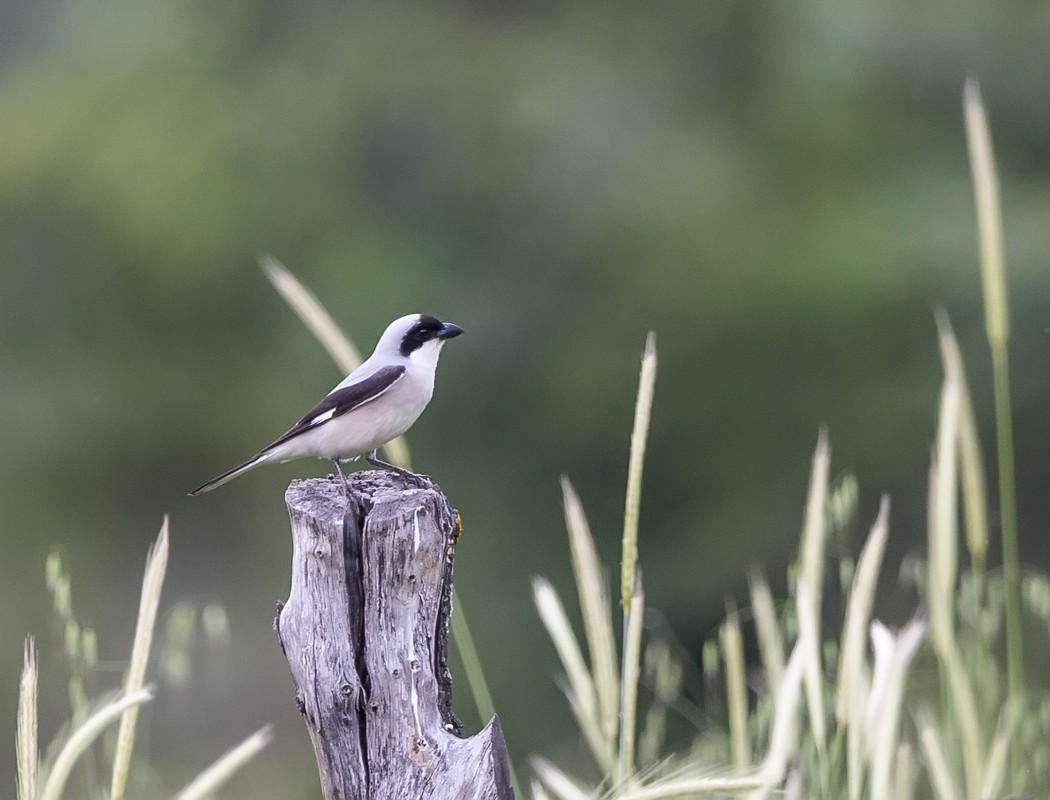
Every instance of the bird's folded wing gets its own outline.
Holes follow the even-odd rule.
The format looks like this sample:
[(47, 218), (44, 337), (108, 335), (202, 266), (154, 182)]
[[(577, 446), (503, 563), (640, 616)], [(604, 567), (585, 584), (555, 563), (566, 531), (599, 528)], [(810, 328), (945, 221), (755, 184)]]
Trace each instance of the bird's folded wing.
[(352, 385), (335, 389), (324, 398), (290, 429), (267, 448), (267, 450), (291, 439), (309, 429), (314, 428), (380, 397), (405, 375), (406, 368), (402, 365), (391, 365), (382, 368)]

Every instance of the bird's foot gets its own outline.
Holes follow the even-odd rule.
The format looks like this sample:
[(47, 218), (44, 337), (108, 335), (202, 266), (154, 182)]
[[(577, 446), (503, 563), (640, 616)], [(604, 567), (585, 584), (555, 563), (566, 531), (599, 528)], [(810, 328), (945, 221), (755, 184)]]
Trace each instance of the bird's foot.
[(426, 489), (433, 488), (434, 484), (427, 476), (415, 473), (385, 461), (380, 460), (376, 455), (376, 451), (372, 451), (366, 458), (366, 461), (373, 466), (393, 472), (401, 476), (405, 481), (414, 486), (421, 489)]
[(348, 501), (352, 499), (352, 495), (347, 478), (341, 469), (341, 466), (338, 459), (332, 459), (333, 464), (344, 489), (345, 495)]

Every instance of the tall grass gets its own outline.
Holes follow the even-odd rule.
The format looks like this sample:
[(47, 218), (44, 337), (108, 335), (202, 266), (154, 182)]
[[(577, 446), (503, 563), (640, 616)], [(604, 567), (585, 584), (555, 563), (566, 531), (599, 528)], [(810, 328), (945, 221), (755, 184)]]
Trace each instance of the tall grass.
[[(793, 598), (778, 605), (757, 568), (749, 576), (751, 606), (746, 616), (728, 602), (725, 624), (705, 648), (725, 672), (725, 690), (696, 717), (725, 718), (724, 729), (697, 731), (695, 741), (679, 752), (659, 752), (665, 709), (703, 702), (674, 685), (672, 699), (654, 689), (647, 718), (660, 730), (642, 732), (646, 758), (636, 773), (632, 747), (619, 747), (611, 764), (603, 726), (610, 713), (597, 700), (617, 656), (589, 642), (589, 664), (554, 588), (541, 578), (534, 584), (537, 606), (569, 677), (565, 690), (603, 778), (596, 786), (543, 759), (534, 760), (534, 797), (630, 799), (698, 796), (816, 797), (882, 800), (928, 797), (980, 800), (1012, 792), (1044, 796), (1050, 791), (1050, 692), (1046, 685), (1025, 687), (1022, 667), (1022, 609), (1029, 611), (1044, 637), (1028, 643), (1029, 650), (1050, 651), (1050, 576), (1036, 572), (1021, 577), (1017, 548), (1007, 354), (1008, 318), (997, 179), (983, 107), (975, 83), (965, 90), (966, 123), (975, 185), (988, 336), (993, 360), (1003, 559), (1002, 573), (986, 571), (989, 534), (986, 486), (977, 427), (960, 350), (944, 311), (936, 314), (944, 377), (929, 471), (926, 561), (909, 560), (901, 576), (916, 599), (913, 618), (896, 631), (880, 621), (876, 590), (891, 532), (889, 499), (884, 497), (857, 562), (842, 561), (841, 617), (826, 603), (829, 521), (841, 516), (842, 504), (828, 490), (831, 456), (827, 433), (821, 430), (814, 454), (797, 564), (787, 570)], [(666, 654), (669, 649), (634, 626), (631, 576), (638, 572), (636, 524), (640, 485), (640, 418), (647, 424), (652, 395), (643, 370), (644, 415), (636, 415), (631, 462), (622, 565), (624, 666), (621, 674), (620, 719), (632, 718), (639, 677), (627, 664), (642, 648)], [(612, 626), (613, 610), (605, 598), (601, 567), (578, 568), (574, 554), (574, 570), (587, 632)], [(574, 493), (564, 493), (572, 552), (595, 552), (582, 506)], [(750, 682), (743, 654), (748, 635), (756, 640), (761, 680)], [(1005, 628), (1006, 658), (999, 655)], [(960, 532), (960, 502), (965, 535)]]
[[(167, 569), (169, 541), (168, 518), (165, 517), (158, 539), (147, 555), (147, 559), (134, 640), (130, 663), (125, 680), (125, 691), (130, 695), (143, 689), (164, 578)], [(123, 713), (118, 735), (116, 751), (114, 755), (110, 796), (114, 800), (123, 800), (126, 791), (138, 714), (138, 705), (133, 705)]]
[(622, 539), (621, 570), (621, 599), (623, 618), (623, 669), (620, 682), (620, 732), (617, 765), (618, 769), (618, 785), (622, 787), (635, 775), (635, 756), (636, 718), (644, 602), (641, 575), (637, 568), (638, 554), (638, 522), (641, 500), (643, 468), (654, 394), (657, 363), (655, 333), (649, 332), (642, 359), (629, 456)]
[[(998, 176), (987, 118), (977, 82), (971, 79), (966, 82), (964, 90), (964, 116), (973, 181), (980, 249), (980, 266), (985, 309), (986, 331), (992, 358), (999, 479), (1000, 518), (1002, 541), (1008, 682), (1012, 701), (1019, 706), (1024, 702), (1023, 646), (1020, 613), (1020, 565), (1018, 544), (1011, 402), (1010, 396), (1008, 345), (1010, 336), (1006, 273)], [(1012, 761), (1015, 774), (1022, 768), (1021, 753), (1014, 747)]]
[[(826, 433), (821, 431), (815, 451), (797, 567), (793, 601), (777, 606), (764, 578), (756, 570), (750, 574), (752, 634), (757, 642), (764, 689), (750, 689), (743, 651), (748, 631), (734, 605), (728, 604), (726, 620), (713, 643), (726, 672), (722, 710), (727, 721), (723, 737), (703, 730), (685, 753), (648, 751), (637, 773), (627, 747), (610, 750), (599, 687), (614, 672), (615, 657), (593, 632), (612, 628), (613, 612), (582, 505), (566, 479), (563, 484), (573, 563), (588, 646), (587, 658), (555, 589), (541, 578), (534, 583), (536, 603), (568, 676), (565, 688), (576, 719), (604, 778), (596, 787), (543, 759), (532, 764), (543, 794), (558, 798), (592, 797), (641, 798), (744, 794), (758, 798), (789, 789), (801, 797), (906, 798), (928, 795), (978, 799), (999, 796), (1015, 781), (1027, 790), (1050, 788), (1050, 757), (1044, 756), (1050, 736), (1050, 695), (1030, 696), (1042, 711), (1025, 715), (1003, 690), (1005, 671), (996, 655), (1002, 615), (997, 599), (1006, 588), (1002, 577), (982, 571), (987, 542), (979, 536), (961, 537), (958, 510), (961, 492), (971, 491), (972, 455), (980, 449), (960, 444), (975, 430), (964, 411), (969, 403), (958, 345), (944, 315), (939, 316), (939, 329), (944, 373), (929, 485), (928, 561), (918, 571), (916, 610), (912, 620), (896, 631), (878, 620), (876, 590), (890, 533), (890, 501), (884, 497), (856, 564), (844, 565), (843, 612), (838, 625), (822, 631), (821, 620), (830, 616), (825, 599), (827, 581), (830, 450)], [(623, 615), (626, 646), (621, 682), (634, 684), (635, 692), (620, 690), (619, 698), (638, 696), (639, 675), (626, 667), (643, 648), (642, 626), (628, 630), (638, 616)], [(1050, 579), (1031, 574), (1026, 598), (1049, 634), (1043, 649), (1050, 647)], [(1007, 768), (1008, 744), (1023, 729), (1025, 751), (1037, 755), (1018, 776)], [(676, 698), (650, 696), (650, 711), (696, 701), (676, 690)], [(971, 571), (960, 571), (960, 540), (966, 542)], [(633, 708), (620, 706), (621, 724), (634, 717)], [(964, 508), (984, 500), (963, 497)], [(658, 638), (647, 643), (650, 650), (661, 650)], [(704, 708), (709, 718), (719, 709)]]
[[(169, 536), (167, 518), (147, 558), (135, 635), (128, 669), (121, 689), (93, 700), (85, 694), (84, 672), (96, 662), (94, 632), (80, 627), (72, 610), (71, 583), (56, 553), (47, 563), (47, 583), (54, 597), (56, 613), (64, 627), (65, 652), (72, 666), (69, 692), (74, 717), (41, 757), (38, 739), (38, 658), (33, 637), (27, 637), (16, 725), (17, 800), (55, 800), (72, 796), (120, 800), (125, 797), (132, 772), (132, 754), (139, 707), (153, 699), (156, 690), (145, 682), (167, 562)], [(268, 728), (253, 735), (213, 765), (179, 795), (179, 800), (202, 800), (209, 797), (239, 769), (264, 748), (270, 739)], [(98, 780), (93, 746), (101, 735), (117, 720), (121, 722), (110, 766), (111, 779), (108, 792)], [(75, 794), (71, 794), (70, 780), (79, 766), (84, 775)], [(141, 797), (156, 797), (158, 789), (152, 788)]]
[(37, 704), (38, 700), (38, 670), (35, 643), (32, 637), (27, 637), (24, 648), (24, 659), (19, 691), (19, 700), (16, 727), (16, 764), (17, 794), (18, 800), (34, 800), (37, 796), (37, 784), (39, 769)]

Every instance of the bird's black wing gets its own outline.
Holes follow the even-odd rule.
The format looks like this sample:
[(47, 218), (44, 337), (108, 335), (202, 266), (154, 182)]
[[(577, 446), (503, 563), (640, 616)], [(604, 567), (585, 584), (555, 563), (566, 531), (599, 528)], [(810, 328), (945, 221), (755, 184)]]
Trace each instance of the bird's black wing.
[(334, 390), (325, 397), (289, 430), (264, 450), (268, 450), (291, 439), (307, 430), (327, 422), (334, 418), (349, 412), (380, 397), (405, 375), (406, 367), (402, 365), (391, 365), (382, 368), (357, 383)]

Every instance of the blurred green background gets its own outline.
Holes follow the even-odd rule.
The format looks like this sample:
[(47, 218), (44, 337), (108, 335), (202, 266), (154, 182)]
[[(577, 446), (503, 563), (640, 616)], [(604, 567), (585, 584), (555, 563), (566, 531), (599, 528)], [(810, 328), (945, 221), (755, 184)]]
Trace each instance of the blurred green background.
[[(1046, 568), (1050, 458), (1047, 247), (1050, 220), (1050, 7), (1046, 4), (631, 2), (393, 3), (16, 0), (0, 5), (0, 635), (0, 731), (12, 731), (23, 634), (42, 640), (45, 739), (66, 715), (60, 650), (42, 574), (48, 549), (60, 545), (73, 574), (73, 603), (82, 621), (100, 629), (103, 687), (116, 681), (130, 647), (142, 562), (165, 512), (172, 513), (172, 558), (164, 600), (225, 604), (233, 631), (227, 646), (197, 646), (185, 686), (165, 685), (146, 713), (140, 746), (172, 790), (255, 727), (274, 721), (276, 743), (229, 788), (229, 798), (316, 798), (316, 770), (270, 621), (288, 587), (290, 544), (281, 492), (292, 477), (325, 473), (320, 461), (265, 468), (201, 499), (184, 493), (267, 444), (342, 377), (259, 272), (256, 254), (270, 251), (311, 286), (365, 351), (390, 319), (413, 310), (431, 312), (468, 330), (445, 350), (434, 402), (410, 436), (417, 468), (436, 477), (465, 518), (456, 576), (518, 769), (533, 752), (567, 765), (584, 756), (554, 680), (559, 668), (531, 605), (529, 576), (547, 574), (574, 608), (557, 477), (566, 472), (578, 486), (604, 559), (616, 568), (629, 434), (643, 336), (657, 330), (660, 361), (643, 502), (641, 556), (655, 625), (696, 659), (729, 594), (741, 595), (750, 562), (779, 577), (796, 547), (811, 451), (820, 425), (829, 425), (836, 469), (854, 472), (862, 485), (859, 536), (885, 491), (893, 497), (891, 540), (896, 556), (923, 549), (926, 470), (940, 379), (932, 307), (946, 306), (965, 350), (986, 449), (991, 451), (991, 400), (960, 98), (966, 75), (981, 79), (1002, 171), (1014, 335), (1012, 350), (1023, 559)], [(0, 795), (13, 790), (13, 745), (0, 748)], [(455, 705), (471, 730), (478, 725), (460, 670)]]

